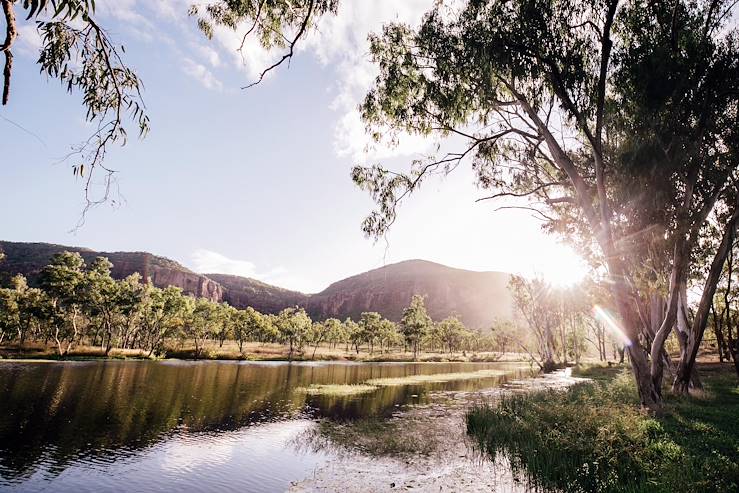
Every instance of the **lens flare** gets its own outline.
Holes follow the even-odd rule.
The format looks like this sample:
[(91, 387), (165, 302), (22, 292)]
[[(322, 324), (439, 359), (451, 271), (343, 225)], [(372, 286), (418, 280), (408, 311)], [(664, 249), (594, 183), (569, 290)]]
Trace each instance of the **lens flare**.
[(596, 304), (593, 309), (596, 318), (601, 321), (610, 332), (627, 347), (631, 346), (632, 342), (615, 320), (612, 315), (603, 308)]

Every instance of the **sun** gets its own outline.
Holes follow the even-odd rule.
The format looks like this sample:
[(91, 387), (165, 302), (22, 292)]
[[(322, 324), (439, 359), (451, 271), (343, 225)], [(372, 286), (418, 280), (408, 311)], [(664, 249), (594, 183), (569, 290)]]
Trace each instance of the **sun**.
[(559, 287), (569, 287), (580, 283), (585, 277), (588, 271), (588, 267), (582, 258), (573, 251), (571, 247), (559, 243), (555, 243), (544, 248), (538, 252), (537, 261), (535, 264), (535, 272), (553, 285)]

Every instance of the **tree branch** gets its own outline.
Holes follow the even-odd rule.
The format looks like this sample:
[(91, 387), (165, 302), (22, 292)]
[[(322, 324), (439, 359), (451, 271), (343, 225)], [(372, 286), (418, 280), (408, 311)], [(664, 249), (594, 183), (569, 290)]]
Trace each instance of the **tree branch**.
[(0, 49), (5, 54), (5, 61), (3, 73), (3, 82), (2, 105), (7, 105), (9, 99), (10, 85), (12, 70), (13, 56), (10, 50), (17, 37), (17, 29), (14, 8), (13, 6), (14, 0), (2, 0), (2, 7), (6, 23), (6, 38)]
[(296, 35), (289, 44), (289, 51), (286, 53), (276, 62), (262, 71), (258, 79), (254, 82), (246, 86), (242, 87), (242, 89), (247, 89), (261, 83), (267, 73), (268, 73), (279, 66), (287, 60), (289, 60), (293, 57), (295, 45), (304, 34), (309, 24), (315, 3), (315, 0), (310, 0), (307, 12)]

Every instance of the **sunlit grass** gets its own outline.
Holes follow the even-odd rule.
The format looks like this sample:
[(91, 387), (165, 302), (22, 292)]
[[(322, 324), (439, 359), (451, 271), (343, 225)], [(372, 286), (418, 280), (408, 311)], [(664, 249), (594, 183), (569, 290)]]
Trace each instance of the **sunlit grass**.
[(486, 369), (473, 372), (444, 373), (434, 374), (412, 375), (402, 377), (384, 378), (370, 379), (364, 383), (375, 386), (397, 386), (430, 383), (442, 383), (454, 381), (469, 380), (502, 376), (508, 372), (502, 370)]
[(319, 384), (314, 384), (308, 387), (299, 387), (295, 389), (295, 392), (311, 395), (332, 396), (341, 397), (357, 395), (371, 392), (378, 389), (378, 387), (374, 385), (360, 384), (327, 384), (323, 385)]
[(707, 391), (699, 397), (679, 398), (667, 394), (664, 415), (654, 417), (640, 409), (632, 378), (627, 369), (590, 369), (586, 373), (595, 383), (578, 385), (565, 392), (543, 391), (503, 398), (499, 403), (475, 406), (467, 415), (467, 431), (491, 457), (502, 456), (509, 460), (518, 477), (545, 490), (622, 492), (739, 491), (739, 465), (736, 460), (739, 453), (739, 397), (736, 393), (736, 378), (727, 368), (703, 367), (701, 371)]

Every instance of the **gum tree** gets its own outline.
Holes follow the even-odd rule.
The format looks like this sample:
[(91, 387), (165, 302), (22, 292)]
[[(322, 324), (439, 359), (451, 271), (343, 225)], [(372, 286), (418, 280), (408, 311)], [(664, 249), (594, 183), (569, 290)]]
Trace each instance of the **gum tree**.
[[(10, 104), (13, 73), (13, 52), (19, 31), (19, 23), (34, 22), (41, 36), (41, 50), (37, 61), (41, 74), (58, 80), (71, 93), (80, 92), (87, 122), (96, 130), (70, 153), (74, 175), (83, 179), (86, 209), (109, 199), (115, 170), (105, 167), (103, 160), (111, 144), (125, 144), (128, 136), (125, 123), (127, 119), (131, 119), (142, 137), (149, 131), (149, 121), (141, 95), (142, 84), (134, 70), (126, 64), (123, 58), (124, 48), (115, 42), (95, 19), (95, 0), (0, 0), (4, 18), (5, 38), (0, 44), (0, 51), (4, 59), (2, 75), (2, 105)], [(104, 172), (102, 195), (95, 192), (93, 177), (98, 169)]]
[(420, 295), (413, 295), (409, 306), (405, 308), (400, 323), (400, 331), (408, 344), (412, 347), (414, 360), (416, 360), (420, 349), (420, 345), (424, 337), (427, 333), (432, 323), (431, 317), (427, 313), (424, 302), (424, 297)]
[(80, 334), (81, 326), (84, 322), (85, 290), (85, 263), (79, 253), (63, 252), (52, 257), (50, 264), (42, 269), (40, 277), (40, 286), (48, 296), (49, 312), (49, 323), (53, 330), (52, 334), (60, 356), (66, 356)]
[[(726, 193), (736, 168), (737, 50), (736, 33), (723, 26), (729, 4), (721, 2), (677, 3), (673, 5), (650, 2), (521, 0), (512, 2), (472, 0), (451, 19), (439, 7), (429, 12), (418, 30), (392, 23), (371, 40), (371, 53), (381, 72), (361, 108), (369, 130), (378, 136), (390, 131), (454, 138), (465, 143), (461, 150), (414, 161), (410, 172), (395, 173), (379, 165), (354, 168), (353, 180), (372, 195), (379, 207), (364, 222), (364, 231), (371, 236), (383, 235), (395, 221), (398, 205), (434, 173), (450, 173), (469, 158), (480, 186), (492, 191), (487, 200), (501, 197), (530, 199), (520, 207), (535, 209), (553, 230), (576, 236), (608, 270), (611, 299), (622, 330), (629, 340), (628, 353), (642, 404), (656, 410), (660, 405), (663, 342), (675, 322), (678, 294), (700, 231)], [(642, 298), (634, 274), (650, 256), (642, 240), (658, 229), (665, 240), (658, 254), (667, 256), (670, 271), (668, 309), (653, 338), (647, 337), (635, 300)], [(686, 392), (684, 370), (692, 366), (705, 319), (702, 301), (690, 331), (689, 349), (679, 368), (675, 389)], [(732, 212), (726, 219), (723, 236), (733, 236), (738, 218)], [(716, 277), (709, 274), (703, 295), (711, 295)], [(715, 255), (716, 266), (722, 263), (726, 250), (720, 246)]]

